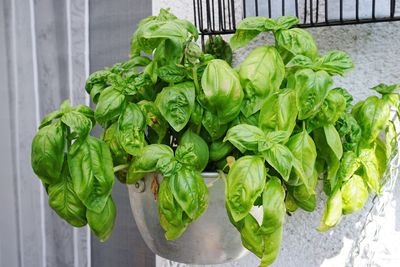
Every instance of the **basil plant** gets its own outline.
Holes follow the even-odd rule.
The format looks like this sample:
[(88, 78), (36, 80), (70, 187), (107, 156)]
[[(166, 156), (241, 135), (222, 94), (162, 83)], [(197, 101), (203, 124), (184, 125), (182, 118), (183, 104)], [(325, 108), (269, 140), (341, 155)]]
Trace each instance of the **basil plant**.
[[(343, 75), (354, 67), (351, 58), (345, 52), (333, 51), (321, 55), (312, 36), (305, 30), (292, 27), (298, 23), (298, 18), (285, 16), (275, 20), (262, 17), (249, 17), (240, 22), (230, 42), (234, 49), (245, 46), (261, 32), (271, 33), (275, 38), (275, 45), (257, 47), (235, 68), (231, 67), (232, 49), (222, 38), (217, 37), (207, 42), (205, 52), (197, 45), (198, 31), (192, 23), (177, 18), (167, 10), (161, 10), (159, 15), (149, 17), (141, 21), (132, 37), (129, 59), (93, 73), (87, 79), (85, 89), (94, 105), (94, 109), (83, 105), (71, 106), (70, 101), (65, 101), (60, 108), (44, 117), (32, 142), (31, 165), (46, 190), (50, 207), (64, 220), (75, 227), (81, 227), (87, 224), (100, 240), (107, 240), (112, 232), (116, 214), (116, 208), (111, 195), (115, 177), (122, 183), (133, 184), (144, 178), (147, 173), (158, 172), (163, 176), (162, 182), (153, 189), (156, 193), (160, 223), (168, 240), (178, 239), (188, 226), (206, 211), (208, 204), (208, 188), (200, 173), (204, 171), (219, 171), (226, 182), (226, 209), (231, 222), (238, 231), (245, 247), (261, 258), (261, 266), (269, 266), (279, 253), (286, 214), (301, 209), (311, 213), (316, 207), (316, 187), (318, 180), (322, 180), (327, 198), (325, 210), (318, 230), (325, 231), (339, 223), (341, 217), (361, 209), (371, 193), (381, 194), (383, 175), (396, 145), (397, 134), (391, 114), (399, 112), (399, 85), (379, 85), (373, 88), (380, 96), (371, 96), (358, 103), (353, 103), (351, 94), (344, 88), (334, 88), (333, 76)], [(251, 210), (255, 205), (263, 208), (263, 219), (260, 223), (252, 216)], [(103, 129), (100, 137), (91, 136), (91, 131), (97, 124)]]

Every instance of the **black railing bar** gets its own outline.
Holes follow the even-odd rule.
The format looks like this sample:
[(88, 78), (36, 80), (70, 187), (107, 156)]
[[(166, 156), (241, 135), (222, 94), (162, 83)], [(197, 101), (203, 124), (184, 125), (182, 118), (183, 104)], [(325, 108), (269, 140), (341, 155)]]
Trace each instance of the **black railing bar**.
[(329, 20), (328, 18), (329, 14), (328, 5), (328, 0), (325, 0), (325, 23), (329, 24)]
[(235, 30), (236, 28), (236, 22), (235, 11), (234, 0), (231, 0), (232, 12), (232, 23), (233, 23), (231, 28)]
[(310, 24), (314, 25), (312, 24), (314, 24), (313, 17), (313, 0), (310, 0)]
[[(228, 17), (229, 25), (229, 29), (230, 29), (234, 28), (232, 27), (232, 23), (231, 18), (232, 20), (231, 11), (231, 5), (228, 4)], [(234, 0), (229, 1), (231, 2)]]
[(246, 16), (246, 0), (244, 0), (242, 1), (243, 7), (243, 14), (242, 18), (245, 18)]
[(304, 3), (304, 17), (303, 24), (306, 24), (307, 22), (307, 4), (308, 0), (305, 0)]
[(212, 10), (212, 25), (213, 29), (216, 29), (215, 24), (215, 4), (214, 0), (211, 0), (212, 8), (211, 6)]
[(268, 17), (271, 18), (272, 16), (271, 4), (271, 0), (268, 0)]
[(317, 0), (316, 5), (316, 23), (320, 22), (319, 21), (319, 0)]
[(359, 0), (356, 0), (356, 11), (355, 9), (356, 13), (356, 21), (359, 21)]
[(255, 4), (255, 14), (257, 17), (259, 13), (258, 6), (258, 0), (254, 0)]
[(340, 21), (343, 22), (343, 0), (340, 0), (340, 4), (339, 2), (340, 8)]
[(298, 0), (295, 0), (295, 13), (296, 17), (299, 17), (299, 13), (298, 8), (299, 10), (298, 4)]
[(375, 0), (372, 0), (372, 19), (375, 19)]
[(282, 16), (285, 16), (285, 0), (282, 0)]

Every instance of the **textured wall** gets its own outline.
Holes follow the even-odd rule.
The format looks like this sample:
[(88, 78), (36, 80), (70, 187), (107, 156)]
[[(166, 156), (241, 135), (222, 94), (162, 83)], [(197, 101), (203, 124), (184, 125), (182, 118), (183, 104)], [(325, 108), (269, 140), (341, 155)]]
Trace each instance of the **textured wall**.
[[(400, 82), (400, 22), (337, 27), (329, 27), (309, 29), (317, 41), (321, 54), (334, 49), (346, 51), (351, 55), (356, 66), (355, 70), (349, 73), (345, 77), (336, 79), (336, 85), (348, 88), (353, 94), (356, 100), (361, 99), (372, 93), (367, 89), (381, 82), (390, 83)], [(320, 233), (315, 230), (321, 217), (325, 198), (322, 193), (318, 202), (318, 209), (313, 213), (297, 212), (292, 216), (286, 218), (282, 248), (279, 256), (274, 266), (296, 267), (301, 266), (344, 266), (349, 255), (354, 251), (355, 242), (362, 232), (361, 229), (371, 205), (371, 200), (362, 211), (344, 218), (336, 228), (326, 233)], [(400, 209), (395, 206), (400, 204), (399, 186), (397, 186), (395, 196), (385, 210), (385, 215), (381, 221), (380, 243), (374, 255), (366, 255), (371, 258), (374, 256), (376, 262), (381, 266), (400, 266), (399, 251), (393, 244), (398, 243), (400, 235)], [(153, 13), (157, 14), (160, 7), (170, 7), (173, 12), (180, 17), (192, 20), (193, 7), (191, 1), (183, 0), (179, 1), (153, 0)], [(236, 52), (236, 62), (242, 61), (251, 49), (266, 42), (271, 43), (270, 35), (266, 34), (261, 36), (249, 46)], [(259, 261), (255, 256), (251, 255), (236, 262), (224, 265), (217, 265), (221, 267), (242, 266), (257, 266)], [(161, 267), (174, 266), (186, 266), (168, 261), (157, 257), (157, 266)], [(383, 2), (377, 1), (378, 8)], [(240, 10), (239, 3), (236, 10)]]

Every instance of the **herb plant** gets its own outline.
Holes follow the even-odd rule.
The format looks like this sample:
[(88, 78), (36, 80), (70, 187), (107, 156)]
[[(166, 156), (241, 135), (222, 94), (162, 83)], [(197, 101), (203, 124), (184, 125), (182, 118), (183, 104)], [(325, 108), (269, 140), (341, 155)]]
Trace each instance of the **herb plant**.
[[(395, 144), (397, 134), (391, 113), (399, 111), (399, 94), (395, 93), (399, 86), (381, 84), (373, 88), (380, 96), (371, 96), (353, 106), (352, 95), (345, 88), (333, 88), (333, 76), (343, 75), (354, 67), (346, 52), (332, 51), (320, 56), (314, 38), (305, 30), (292, 27), (298, 23), (298, 18), (285, 16), (275, 20), (262, 17), (249, 17), (240, 22), (230, 42), (233, 48), (243, 47), (261, 32), (270, 32), (275, 38), (275, 46), (261, 46), (254, 49), (236, 69), (231, 67), (232, 49), (220, 36), (207, 41), (204, 53), (196, 42), (198, 35), (197, 29), (188, 21), (178, 19), (167, 10), (161, 10), (159, 15), (149, 17), (141, 21), (132, 37), (130, 58), (109, 68), (95, 72), (88, 77), (85, 88), (95, 106), (94, 111), (84, 105), (72, 106), (66, 100), (58, 110), (47, 115), (41, 123), (32, 143), (32, 167), (48, 193), (50, 205), (59, 216), (75, 227), (88, 225), (101, 240), (106, 240), (112, 232), (116, 211), (111, 194), (115, 176), (122, 183), (134, 184), (150, 172), (160, 172), (164, 178), (156, 190), (160, 223), (168, 240), (179, 238), (191, 222), (200, 217), (208, 207), (208, 189), (201, 175), (204, 170), (220, 172), (226, 183), (226, 209), (231, 222), (240, 233), (243, 245), (261, 259), (261, 266), (270, 265), (278, 255), (284, 226), (285, 215), (299, 208), (312, 213), (316, 206), (316, 186), (319, 179), (323, 180), (324, 190), (328, 197), (319, 230), (324, 232), (338, 224), (342, 216), (356, 211), (362, 208), (370, 193), (381, 193), (382, 179)], [(262, 205), (263, 217), (261, 224), (251, 215), (251, 208)], [(96, 122), (104, 129), (100, 138), (89, 135)]]

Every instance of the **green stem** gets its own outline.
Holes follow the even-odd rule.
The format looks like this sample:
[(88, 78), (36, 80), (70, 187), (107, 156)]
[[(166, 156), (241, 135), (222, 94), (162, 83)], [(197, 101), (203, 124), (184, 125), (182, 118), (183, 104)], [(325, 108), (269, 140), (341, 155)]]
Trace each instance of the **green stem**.
[(198, 81), (197, 70), (197, 66), (194, 66), (193, 69), (193, 79), (196, 91), (196, 95), (200, 95), (200, 87)]
[(113, 169), (114, 173), (128, 168), (129, 166), (129, 164), (123, 164), (121, 165), (115, 166)]

